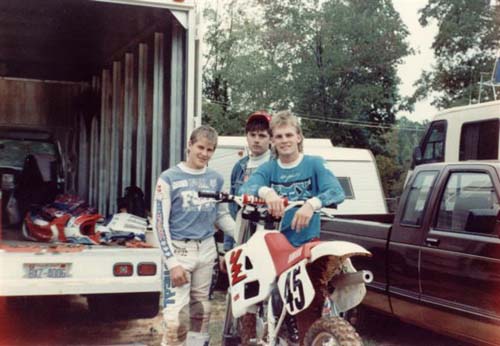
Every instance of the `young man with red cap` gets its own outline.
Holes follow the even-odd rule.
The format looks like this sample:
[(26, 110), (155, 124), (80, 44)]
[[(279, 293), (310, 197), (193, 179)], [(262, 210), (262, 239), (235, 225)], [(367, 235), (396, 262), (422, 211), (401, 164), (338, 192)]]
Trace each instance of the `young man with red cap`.
[[(271, 132), (270, 127), (271, 115), (265, 111), (260, 110), (253, 113), (248, 117), (245, 129), (246, 137), (249, 150), (249, 154), (238, 161), (234, 166), (232, 170), (230, 184), (230, 193), (237, 195), (240, 187), (246, 182), (254, 170), (262, 164), (270, 160), (271, 156)], [(234, 240), (229, 236), (225, 235), (224, 240), (224, 250), (227, 251), (234, 247)], [(230, 211), (233, 218), (236, 218), (238, 207), (234, 204), (230, 204)]]
[[(271, 115), (265, 111), (261, 110), (253, 113), (248, 117), (245, 129), (246, 137), (249, 151), (249, 155), (245, 156), (236, 163), (232, 170), (231, 177), (231, 184), (230, 193), (238, 195), (241, 186), (246, 182), (254, 170), (264, 163), (269, 161), (272, 157), (270, 148), (271, 144), (271, 131), (270, 129)], [(251, 340), (255, 338), (256, 330), (256, 318), (255, 313), (248, 313), (240, 318), (240, 327), (241, 345), (246, 346), (251, 345)], [(234, 247), (235, 241), (231, 236), (224, 234), (224, 250), (228, 251)], [(235, 218), (238, 211), (236, 204), (230, 204), (230, 211), (233, 218)]]

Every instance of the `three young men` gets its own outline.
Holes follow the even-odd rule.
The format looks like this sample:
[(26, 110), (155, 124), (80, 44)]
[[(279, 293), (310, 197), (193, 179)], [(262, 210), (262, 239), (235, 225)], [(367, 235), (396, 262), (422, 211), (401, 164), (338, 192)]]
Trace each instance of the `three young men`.
[(210, 305), (208, 298), (214, 262), (217, 255), (213, 234), (215, 225), (226, 233), (233, 234), (235, 224), (225, 204), (216, 204), (211, 201), (198, 197), (198, 191), (220, 191), (224, 183), (221, 175), (207, 167), (208, 162), (212, 156), (217, 145), (217, 132), (209, 126), (200, 126), (192, 132), (188, 143), (187, 160), (163, 172), (157, 181), (153, 209), (154, 225), (167, 270), (164, 276), (164, 308), (163, 312), (165, 325), (162, 346), (205, 346), (209, 343), (208, 326), (210, 314)]
[[(223, 183), (222, 176), (206, 167), (215, 149), (217, 142), (217, 134), (211, 127), (203, 126), (193, 131), (189, 143), (187, 161), (162, 173), (158, 181), (155, 197), (155, 226), (173, 287), (165, 287), (166, 306), (163, 313), (166, 327), (162, 345), (187, 345), (204, 345), (208, 340), (208, 329), (209, 309), (208, 296), (213, 264), (216, 254), (215, 245), (213, 241), (214, 223), (226, 233), (231, 235), (235, 227), (233, 219), (218, 205), (207, 203), (197, 197), (197, 192), (201, 190), (221, 191)], [(242, 159), (233, 170), (231, 185), (231, 193), (257, 195), (265, 200), (271, 214), (277, 217), (283, 217), (282, 231), (293, 246), (299, 246), (320, 236), (320, 217), (315, 211), (327, 205), (341, 203), (344, 198), (344, 193), (337, 179), (326, 166), (323, 158), (303, 154), (303, 134), (297, 119), (287, 110), (276, 114), (269, 123), (268, 114), (252, 114), (247, 121), (247, 138), (252, 156)], [(298, 318), (298, 329), (293, 326), (292, 340), (300, 343), (309, 325), (320, 315), (326, 283), (329, 279), (322, 267), (317, 275), (310, 275), (317, 293), (313, 302)], [(305, 204), (297, 210), (284, 211), (283, 197), (293, 200), (306, 200)], [(272, 132), (272, 141), (277, 158), (269, 160), (268, 151), (269, 145), (269, 127)], [(251, 121), (266, 118), (268, 129), (259, 127), (249, 128)], [(190, 320), (192, 333), (187, 337)], [(307, 268), (311, 272), (319, 269)], [(319, 267), (328, 266), (326, 262)], [(290, 319), (294, 325), (296, 319)]]

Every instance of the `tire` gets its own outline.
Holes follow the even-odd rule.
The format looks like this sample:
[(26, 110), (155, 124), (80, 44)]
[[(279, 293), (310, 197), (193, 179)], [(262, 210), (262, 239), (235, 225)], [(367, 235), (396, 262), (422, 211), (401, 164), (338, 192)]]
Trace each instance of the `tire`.
[(146, 292), (148, 293), (103, 294), (91, 295), (87, 296), (87, 302), (89, 310), (93, 317), (99, 320), (113, 320), (128, 319), (151, 318), (155, 317), (159, 311), (159, 292)]
[(340, 317), (332, 317), (328, 318), (323, 318), (319, 319), (313, 323), (306, 334), (304, 341), (304, 346), (319, 346), (324, 345), (326, 341), (329, 341), (328, 345), (343, 346), (363, 346), (362, 339), (356, 331), (347, 321)]

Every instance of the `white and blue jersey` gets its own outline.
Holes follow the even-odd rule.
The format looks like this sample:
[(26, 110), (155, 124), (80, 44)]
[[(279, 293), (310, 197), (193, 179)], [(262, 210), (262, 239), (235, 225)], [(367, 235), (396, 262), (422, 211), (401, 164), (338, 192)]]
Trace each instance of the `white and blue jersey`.
[(177, 264), (172, 245), (170, 240), (204, 240), (214, 235), (215, 225), (229, 233), (233, 232), (234, 224), (226, 204), (217, 204), (213, 201), (198, 197), (198, 191), (221, 191), (223, 184), (223, 176), (211, 169), (193, 170), (182, 163), (165, 171), (160, 175), (156, 187), (153, 210), (155, 230), (167, 265), (169, 269)]
[[(240, 189), (240, 193), (258, 196), (259, 190), (263, 187), (269, 187), (275, 190), (279, 196), (287, 197), (291, 201), (315, 199), (319, 201), (322, 207), (343, 202), (345, 195), (343, 190), (339, 182), (332, 172), (327, 168), (324, 159), (318, 156), (303, 155), (301, 154), (298, 160), (290, 165), (283, 164), (278, 159), (274, 159), (259, 166), (249, 179)], [(294, 215), (297, 209), (286, 211), (283, 218), (281, 230), (293, 246), (299, 246), (315, 238), (319, 237), (320, 231), (320, 218), (319, 214), (315, 213), (308, 226), (299, 233), (291, 229), (291, 223)]]

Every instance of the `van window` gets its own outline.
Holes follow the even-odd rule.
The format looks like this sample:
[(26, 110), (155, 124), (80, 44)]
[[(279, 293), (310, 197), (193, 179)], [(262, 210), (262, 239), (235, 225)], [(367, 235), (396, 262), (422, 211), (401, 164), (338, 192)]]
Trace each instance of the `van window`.
[(435, 227), (441, 230), (456, 232), (484, 233), (489, 234), (495, 232), (495, 225), (499, 208), (498, 199), (490, 177), (486, 172), (455, 172), (450, 175), (445, 189), (441, 198), (440, 205)]
[(344, 192), (346, 200), (347, 199), (353, 199), (355, 198), (353, 189), (350, 177), (337, 177), (338, 180)]
[(427, 133), (421, 146), (422, 150), (422, 159), (421, 163), (440, 162), (444, 161), (444, 155), (446, 132), (446, 121), (438, 121), (432, 123)]
[(459, 159), (460, 161), (469, 160), (477, 160), (498, 159), (499, 120), (497, 119), (466, 123), (462, 125), (460, 141), (460, 148)]
[(426, 171), (418, 173), (418, 174), (412, 184), (407, 199), (402, 219), (401, 224), (418, 226), (422, 225), (422, 221), (426, 204), (434, 183), (436, 177), (438, 173), (437, 171)]

